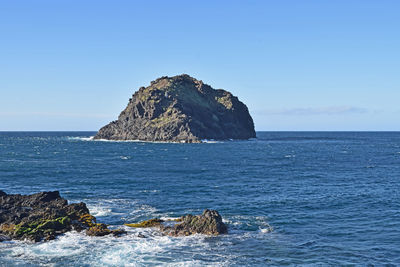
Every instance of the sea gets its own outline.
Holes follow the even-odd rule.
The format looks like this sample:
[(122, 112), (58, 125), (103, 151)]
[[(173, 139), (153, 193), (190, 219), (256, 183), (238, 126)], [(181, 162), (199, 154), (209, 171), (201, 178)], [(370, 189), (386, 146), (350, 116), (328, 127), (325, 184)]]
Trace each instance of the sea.
[[(0, 242), (0, 266), (383, 266), (400, 266), (400, 132), (257, 132), (257, 138), (246, 141), (208, 141), (198, 144), (95, 141), (91, 139), (95, 132), (0, 132), (0, 189), (9, 194), (26, 194), (56, 190), (71, 203), (85, 202), (97, 221), (118, 228), (126, 229), (128, 234), (121, 237), (89, 237), (79, 232), (69, 232), (49, 242), (33, 243), (21, 241)], [(162, 236), (156, 229), (137, 229), (126, 227), (123, 223), (132, 223), (151, 218), (176, 218), (185, 214), (200, 214), (205, 208), (218, 210), (229, 229), (229, 234), (213, 237), (198, 235), (183, 237)], [(147, 238), (138, 237), (139, 233)]]

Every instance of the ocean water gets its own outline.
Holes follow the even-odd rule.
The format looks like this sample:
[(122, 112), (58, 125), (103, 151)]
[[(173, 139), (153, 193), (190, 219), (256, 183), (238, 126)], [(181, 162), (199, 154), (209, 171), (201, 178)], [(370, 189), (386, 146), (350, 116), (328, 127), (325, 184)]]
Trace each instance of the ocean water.
[[(0, 266), (150, 266), (154, 265), (187, 266), (261, 266), (298, 265), (302, 266), (373, 265), (400, 265), (400, 132), (258, 132), (255, 140), (243, 141), (212, 142), (200, 144), (187, 144), (90, 141), (93, 132), (1, 132), (0, 137), (0, 191), (26, 194), (57, 189), (70, 202), (86, 202), (91, 212), (99, 221), (120, 228), (123, 224), (156, 217), (168, 218), (190, 213), (196, 214), (207, 208), (219, 210), (229, 228), (229, 234), (216, 237), (196, 236), (178, 238), (161, 236), (156, 230), (126, 228), (130, 234), (119, 238), (109, 237), (88, 237), (78, 232), (70, 232), (50, 242), (33, 244), (17, 241), (0, 243)], [(139, 232), (148, 238), (136, 237)]]

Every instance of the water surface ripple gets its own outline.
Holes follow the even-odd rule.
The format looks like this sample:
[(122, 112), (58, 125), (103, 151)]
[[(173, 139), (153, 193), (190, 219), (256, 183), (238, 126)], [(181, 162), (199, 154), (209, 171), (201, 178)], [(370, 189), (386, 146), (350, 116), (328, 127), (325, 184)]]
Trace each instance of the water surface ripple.
[[(99, 221), (118, 227), (125, 223), (156, 217), (176, 217), (186, 213), (199, 213), (205, 208), (218, 209), (229, 226), (230, 234), (213, 238), (202, 236), (175, 238), (161, 236), (151, 229), (128, 229), (130, 234), (120, 238), (103, 237), (95, 238), (72, 232), (46, 243), (32, 244), (21, 242), (0, 242), (0, 265), (99, 266), (124, 266), (173, 265), (196, 266), (333, 265), (400, 265), (400, 132), (257, 132), (257, 140), (188, 144), (87, 141), (94, 132), (0, 132), (0, 189), (10, 193), (28, 194), (46, 190), (59, 190), (62, 196), (73, 202), (85, 201)], [(150, 237), (144, 239), (136, 237), (138, 231)]]

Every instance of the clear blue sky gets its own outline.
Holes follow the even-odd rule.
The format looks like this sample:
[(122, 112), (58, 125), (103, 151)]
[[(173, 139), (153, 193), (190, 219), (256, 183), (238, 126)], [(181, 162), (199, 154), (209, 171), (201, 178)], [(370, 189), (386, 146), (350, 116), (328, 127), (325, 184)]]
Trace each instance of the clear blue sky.
[(217, 88), (227, 89), (247, 104), (256, 124), (256, 130), (400, 130), (400, 1), (374, 0), (316, 1), (266, 1), (69, 1), (29, 1), (1, 0), (0, 6), (0, 130), (96, 130), (117, 117), (137, 89), (160, 76), (187, 73)]

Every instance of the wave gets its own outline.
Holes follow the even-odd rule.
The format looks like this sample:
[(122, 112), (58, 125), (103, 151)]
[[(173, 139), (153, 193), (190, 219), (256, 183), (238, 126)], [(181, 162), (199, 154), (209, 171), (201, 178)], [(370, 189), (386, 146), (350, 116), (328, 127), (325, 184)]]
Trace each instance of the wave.
[(293, 158), (297, 156), (293, 155), (286, 155), (283, 157), (288, 158)]
[(88, 208), (91, 214), (96, 217), (102, 217), (111, 215), (116, 213), (113, 213), (111, 208), (109, 207), (100, 206), (94, 205), (96, 206), (88, 205)]
[[(111, 222), (110, 229), (123, 228), (129, 234), (118, 238), (110, 236), (98, 237), (92, 237), (73, 231), (60, 236), (56, 239), (48, 242), (34, 244), (25, 242), (15, 241), (8, 244), (0, 242), (0, 265), (5, 261), (26, 265), (48, 265), (52, 266), (60, 264), (64, 265), (115, 266), (135, 266), (152, 265), (175, 266), (229, 266), (237, 263), (237, 256), (226, 251), (233, 243), (252, 242), (273, 231), (273, 228), (269, 225), (265, 216), (255, 216), (239, 215), (227, 217), (224, 221), (228, 223), (230, 234), (213, 238), (203, 235), (196, 235), (184, 237), (175, 237), (163, 236), (157, 229), (149, 228), (133, 228), (122, 225), (122, 222), (137, 221), (153, 217), (157, 217), (166, 220), (173, 220), (179, 218), (170, 213), (161, 213), (154, 207), (135, 201), (129, 201), (129, 207), (123, 207), (123, 213), (118, 213), (119, 208), (123, 202), (126, 206), (126, 199), (97, 199), (95, 203), (87, 203), (90, 212), (95, 216), (101, 217), (101, 223), (112, 217), (119, 217), (117, 224)], [(129, 218), (123, 218), (127, 214)]]
[(138, 192), (142, 193), (158, 193), (161, 191), (159, 190), (142, 190)]
[(219, 141), (211, 139), (202, 139), (201, 142), (204, 143), (211, 143), (209, 144), (214, 143), (224, 143), (224, 141)]
[[(89, 136), (91, 137), (67, 137), (68, 140), (80, 141), (84, 141), (103, 142), (122, 143), (158, 143), (167, 144), (165, 143), (172, 144), (180, 144), (185, 142), (162, 141), (154, 141), (134, 140), (118, 140), (98, 139), (94, 139), (94, 136)], [(209, 139), (205, 139), (201, 140), (201, 143), (211, 143), (209, 144), (216, 143), (223, 143), (226, 141), (220, 141)], [(230, 139), (230, 141), (235, 141), (231, 139)]]
[(70, 140), (85, 141), (92, 141), (94, 140), (94, 136), (86, 137), (72, 137), (68, 136), (67, 139)]
[[(89, 136), (91, 137), (67, 137), (68, 140), (85, 141), (102, 142), (110, 142), (114, 143), (127, 142), (131, 142), (138, 143), (142, 142), (157, 143), (162, 143), (160, 142), (143, 141), (141, 140), (117, 140), (99, 139), (94, 139), (94, 136)], [(167, 143), (169, 142), (165, 142), (163, 143)]]
[[(5, 254), (4, 258), (13, 262), (18, 262), (29, 265), (35, 264), (40, 265), (56, 265), (61, 263), (67, 265), (114, 266), (131, 266), (154, 265), (193, 266), (204, 265), (205, 262), (215, 266), (230, 265), (229, 256), (215, 253), (207, 241), (207, 237), (200, 235), (176, 238), (172, 237), (157, 235), (152, 235), (146, 230), (139, 230), (145, 234), (146, 238), (139, 237), (135, 232), (140, 232), (136, 229), (132, 230), (126, 229), (131, 233), (119, 238), (110, 236), (100, 237), (89, 237), (84, 234), (73, 231), (65, 234), (52, 241), (36, 244), (32, 244), (24, 242), (17, 242), (12, 246), (1, 250)], [(213, 256), (212, 260), (207, 258), (211, 252)], [(181, 251), (185, 251), (183, 256)]]

